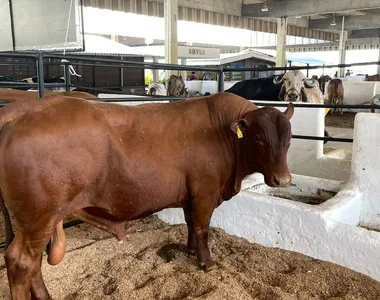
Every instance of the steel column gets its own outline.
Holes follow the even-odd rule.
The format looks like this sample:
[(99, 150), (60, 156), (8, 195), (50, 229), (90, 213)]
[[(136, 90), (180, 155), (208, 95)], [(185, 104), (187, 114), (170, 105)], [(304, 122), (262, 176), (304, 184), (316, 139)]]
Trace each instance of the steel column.
[(39, 98), (43, 98), (44, 96), (44, 64), (43, 60), (44, 58), (42, 53), (40, 52), (38, 53), (37, 64), (37, 70), (38, 88)]

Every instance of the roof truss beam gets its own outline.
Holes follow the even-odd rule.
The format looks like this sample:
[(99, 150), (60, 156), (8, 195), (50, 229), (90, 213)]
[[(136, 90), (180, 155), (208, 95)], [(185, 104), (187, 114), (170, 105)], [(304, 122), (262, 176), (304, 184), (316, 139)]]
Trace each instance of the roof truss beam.
[(263, 5), (262, 3), (250, 4), (243, 4), (242, 9), (242, 16), (256, 18), (269, 17), (273, 18), (286, 17), (307, 16), (330, 13), (337, 13), (352, 10), (363, 10), (380, 8), (380, 0), (363, 0), (359, 1), (345, 0), (319, 0), (313, 1), (297, 0), (277, 1), (268, 1), (268, 12), (262, 12), (261, 9)]
[[(370, 14), (362, 16), (351, 16), (345, 17), (344, 24), (344, 29), (347, 30), (363, 29), (368, 28), (376, 28), (380, 27), (380, 15), (376, 14)], [(309, 21), (309, 28), (313, 29), (324, 30), (340, 30), (342, 26), (343, 17), (335, 17), (336, 26), (331, 26), (331, 18), (318, 19)]]
[(380, 38), (380, 28), (374, 28), (370, 29), (354, 30), (353, 30), (348, 33), (348, 38), (351, 39), (370, 38)]

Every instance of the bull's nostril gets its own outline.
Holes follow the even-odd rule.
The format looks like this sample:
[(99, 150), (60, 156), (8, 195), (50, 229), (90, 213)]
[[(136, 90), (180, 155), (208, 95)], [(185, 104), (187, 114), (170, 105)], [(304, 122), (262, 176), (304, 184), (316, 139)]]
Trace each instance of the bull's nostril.
[(286, 176), (282, 177), (282, 176), (278, 177), (274, 177), (273, 180), (274, 185), (278, 187), (284, 187), (288, 186), (291, 182), (291, 175), (290, 177)]

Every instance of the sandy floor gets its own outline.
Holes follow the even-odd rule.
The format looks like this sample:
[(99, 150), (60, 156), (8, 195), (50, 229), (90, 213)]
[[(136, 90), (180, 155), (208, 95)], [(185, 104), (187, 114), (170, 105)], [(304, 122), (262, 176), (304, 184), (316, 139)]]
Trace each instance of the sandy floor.
[[(95, 300), (106, 299), (137, 299), (141, 300), (162, 299), (208, 299), (212, 300), (231, 299), (289, 300), (336, 299), (367, 299), (380, 300), (380, 283), (360, 274), (333, 264), (321, 261), (299, 254), (249, 243), (244, 239), (230, 236), (220, 229), (211, 229), (210, 244), (213, 257), (217, 263), (217, 268), (209, 273), (205, 273), (197, 268), (194, 257), (189, 257), (185, 252), (186, 229), (184, 225), (169, 226), (155, 217), (148, 217), (131, 228), (127, 241), (122, 245), (118, 245), (115, 239), (104, 233), (85, 224), (66, 229), (68, 240), (68, 252), (63, 262), (57, 266), (48, 266), (44, 257), (43, 274), (48, 288), (54, 299), (70, 300), (77, 299)], [(1, 299), (9, 299), (8, 283), (4, 266), (2, 261), (0, 267), (0, 291)]]
[(340, 115), (340, 112), (334, 112), (333, 116), (330, 113), (326, 115), (325, 120), (325, 126), (329, 126), (341, 128), (354, 128), (354, 121), (356, 113), (352, 113), (346, 112), (345, 111), (343, 115)]

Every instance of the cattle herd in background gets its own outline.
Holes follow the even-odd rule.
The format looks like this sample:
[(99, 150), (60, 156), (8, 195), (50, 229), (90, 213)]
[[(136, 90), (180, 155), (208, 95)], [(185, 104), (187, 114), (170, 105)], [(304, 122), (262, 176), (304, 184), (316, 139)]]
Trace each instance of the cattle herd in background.
[[(306, 78), (304, 74), (300, 71), (295, 70), (278, 75), (273, 75), (266, 78), (260, 78), (245, 80), (238, 82), (226, 91), (240, 96), (250, 100), (278, 101), (301, 102), (323, 104), (343, 104), (344, 96), (344, 90), (342, 81), (337, 78), (332, 78), (326, 74), (319, 77)], [(147, 94), (153, 96), (168, 96), (181, 98), (207, 96), (211, 93), (202, 94), (198, 91), (190, 91), (186, 88), (184, 80), (181, 76), (171, 75), (167, 80), (166, 84), (153, 82), (149, 84)], [(0, 83), (18, 83), (14, 90), (8, 89), (0, 88), (0, 102), (11, 102), (18, 99), (22, 100), (35, 99), (39, 94), (30, 92), (37, 92), (36, 88), (32, 88), (19, 83), (38, 83), (37, 77), (25, 78), (21, 80), (14, 80), (10, 75), (0, 75)], [(61, 91), (64, 95), (90, 99), (97, 97), (94, 92), (75, 88), (71, 88), (71, 92), (66, 92), (64, 88), (52, 88), (46, 87), (45, 92), (45, 96), (52, 96)], [(65, 83), (64, 77), (55, 76), (44, 78), (44, 83)], [(380, 81), (380, 74), (374, 75), (366, 75), (364, 81)], [(28, 91), (28, 93), (23, 93), (19, 90)], [(371, 101), (373, 105), (377, 98)], [(344, 114), (341, 108), (339, 113)], [(329, 111), (333, 113), (334, 109)]]
[[(224, 92), (229, 92), (250, 100), (276, 101), (297, 102), (302, 102), (320, 104), (325, 103), (324, 98), (326, 82), (327, 84), (327, 104), (343, 104), (344, 92), (342, 81), (339, 79), (332, 79), (329, 75), (324, 75), (319, 78), (315, 76), (309, 79), (300, 71), (290, 71), (280, 75), (275, 75), (265, 78), (260, 78), (245, 80), (238, 82)], [(153, 96), (192, 97), (207, 96), (208, 93), (203, 95), (198, 91), (188, 91), (181, 76), (171, 75), (167, 82), (167, 87), (162, 83), (156, 83), (154, 82), (149, 84), (147, 94)], [(343, 113), (342, 108), (339, 112)], [(334, 112), (331, 109), (331, 114)]]

